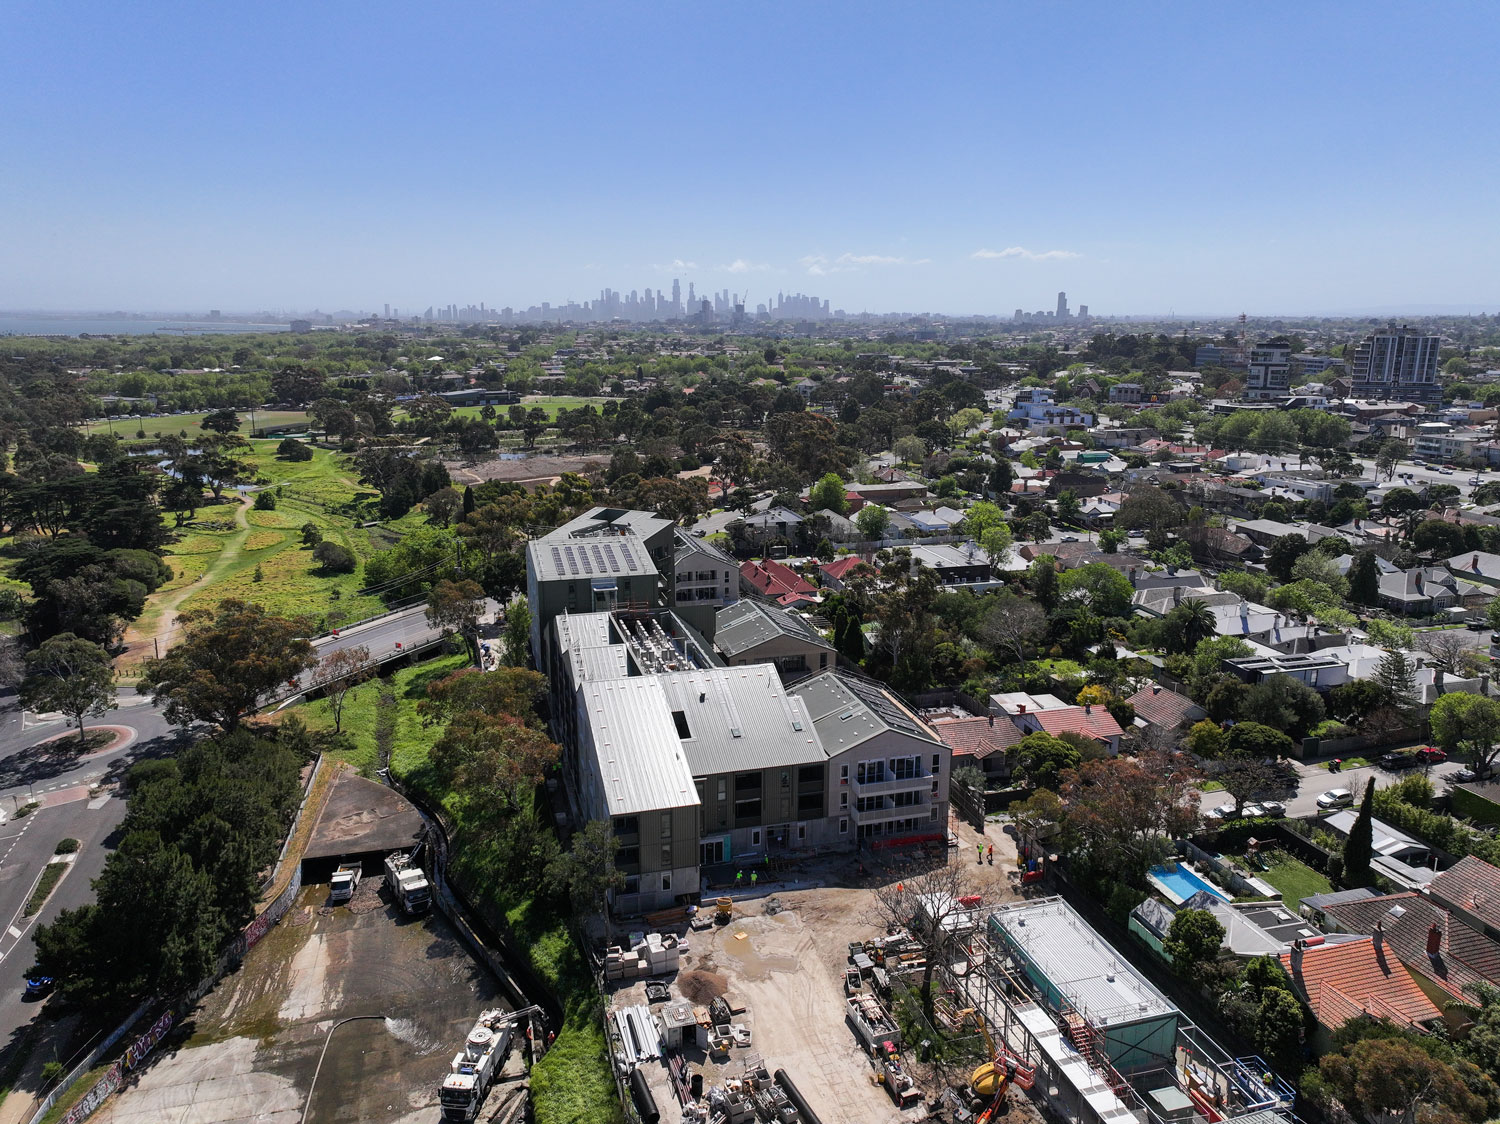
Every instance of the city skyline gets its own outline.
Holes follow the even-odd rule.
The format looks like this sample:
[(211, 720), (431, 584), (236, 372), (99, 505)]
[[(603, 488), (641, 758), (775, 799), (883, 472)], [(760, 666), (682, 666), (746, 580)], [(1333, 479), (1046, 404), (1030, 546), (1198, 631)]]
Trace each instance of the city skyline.
[[(899, 6), (827, 4), (800, 14), (795, 44), (778, 21), (752, 10), (708, 9), (687, 20), (668, 8), (629, 4), (507, 11), (460, 1), (439, 20), (376, 1), (353, 18), (332, 9), (219, 6), (143, 9), (88, 3), (14, 6), (5, 21), (12, 62), (0, 76), (10, 160), (0, 187), (10, 269), (0, 272), (0, 308), (427, 307), (433, 293), (471, 293), (498, 307), (592, 298), (611, 278), (656, 290), (689, 273), (708, 291), (818, 291), (847, 311), (1004, 315), (1059, 290), (1090, 294), (1092, 307), (1121, 314), (1258, 315), (1500, 307), (1500, 238), (1482, 165), (1500, 126), (1474, 107), (1496, 103), (1500, 81), (1491, 68), (1448, 65), (1438, 44), (1495, 39), (1500, 9), (1462, 1), (1414, 9), (1377, 2), (1351, 21), (1342, 5), (1267, 4), (1246, 12), (1170, 3), (1143, 13), (1100, 2), (1059, 9), (973, 8), (934, 14)], [(828, 80), (847, 58), (861, 60), (850, 81)]]

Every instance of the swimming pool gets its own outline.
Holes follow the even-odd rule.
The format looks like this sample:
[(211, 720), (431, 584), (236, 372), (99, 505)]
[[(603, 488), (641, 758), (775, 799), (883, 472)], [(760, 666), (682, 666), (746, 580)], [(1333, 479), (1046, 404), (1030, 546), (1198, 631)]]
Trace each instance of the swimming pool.
[(1233, 900), (1225, 892), (1202, 878), (1186, 866), (1179, 864), (1175, 870), (1169, 871), (1163, 866), (1152, 867), (1148, 874), (1148, 880), (1174, 904), (1179, 905), (1198, 892), (1205, 890), (1227, 902)]

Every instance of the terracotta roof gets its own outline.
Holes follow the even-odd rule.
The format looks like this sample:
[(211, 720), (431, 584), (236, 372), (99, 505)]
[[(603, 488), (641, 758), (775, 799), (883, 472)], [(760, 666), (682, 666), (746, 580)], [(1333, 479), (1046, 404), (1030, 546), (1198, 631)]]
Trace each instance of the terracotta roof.
[(1388, 919), (1388, 915), (1393, 907), (1407, 908), (1418, 896), (1412, 891), (1328, 904), (1322, 907), (1324, 913), (1333, 918), (1344, 932), (1368, 935), (1373, 934), (1377, 922), (1387, 918), (1387, 924), (1392, 924), (1394, 919)]
[(740, 567), (741, 576), (754, 588), (762, 594), (779, 598), (788, 594), (815, 595), (816, 589), (791, 568), (774, 560), (743, 562)]
[(1280, 958), (1321, 1024), (1332, 1031), (1363, 1012), (1401, 1024), (1424, 1024), (1441, 1017), (1441, 1012), (1432, 1004), (1391, 950), (1368, 939), (1333, 945), (1325, 945), (1282, 954)]
[(830, 562), (820, 564), (820, 570), (825, 574), (837, 580), (842, 580), (845, 574), (860, 564), (869, 565), (864, 559), (856, 555), (849, 555)]
[(1069, 731), (1083, 734), (1102, 740), (1122, 735), (1123, 730), (1105, 707), (1098, 705), (1087, 707), (1073, 706), (1032, 712), (1044, 731), (1054, 736)]
[(1024, 735), (1011, 721), (1002, 718), (999, 722), (985, 716), (964, 718), (934, 718), (929, 723), (944, 743), (950, 747), (955, 755), (966, 754), (978, 760), (1018, 744)]
[(1473, 856), (1466, 856), (1453, 866), (1439, 874), (1430, 885), (1432, 898), (1447, 907), (1473, 915), (1486, 924), (1500, 930), (1500, 868)]
[(1152, 724), (1171, 730), (1188, 721), (1203, 717), (1206, 712), (1189, 698), (1176, 692), (1158, 685), (1151, 685), (1138, 692), (1128, 700), (1133, 706), (1137, 715)]

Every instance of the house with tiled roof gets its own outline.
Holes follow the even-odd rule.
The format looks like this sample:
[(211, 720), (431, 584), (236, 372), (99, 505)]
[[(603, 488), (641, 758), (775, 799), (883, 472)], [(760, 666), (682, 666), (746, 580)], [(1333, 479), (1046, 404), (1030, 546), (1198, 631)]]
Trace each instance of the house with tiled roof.
[(927, 716), (928, 722), (944, 743), (951, 748), (954, 770), (968, 764), (978, 768), (988, 776), (1008, 776), (1010, 772), (1009, 750), (1020, 742), (1023, 736), (1021, 730), (1011, 722), (993, 715), (983, 716)]
[(1435, 877), (1429, 888), (1432, 899), (1461, 918), (1466, 924), (1500, 941), (1500, 868), (1473, 856), (1467, 856)]
[(843, 590), (845, 577), (852, 571), (862, 566), (872, 570), (876, 569), (869, 562), (857, 555), (848, 555), (829, 562), (821, 563), (819, 567), (823, 582), (830, 589)]
[(1148, 729), (1169, 735), (1178, 735), (1194, 723), (1207, 717), (1206, 711), (1186, 696), (1157, 684), (1153, 683), (1143, 688), (1127, 700), (1134, 708), (1137, 721)]
[(785, 605), (816, 601), (817, 589), (788, 565), (772, 560), (752, 560), (742, 563), (739, 569), (742, 588), (765, 597), (772, 598)]
[(1279, 957), (1301, 997), (1308, 1004), (1325, 1036), (1351, 1020), (1365, 1015), (1422, 1030), (1441, 1018), (1441, 1013), (1380, 936), (1373, 936), (1367, 939), (1338, 944), (1297, 945)]

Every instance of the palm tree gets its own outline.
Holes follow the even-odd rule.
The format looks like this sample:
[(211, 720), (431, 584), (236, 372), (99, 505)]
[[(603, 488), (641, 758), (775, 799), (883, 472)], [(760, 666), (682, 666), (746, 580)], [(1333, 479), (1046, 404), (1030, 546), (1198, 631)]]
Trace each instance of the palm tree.
[(1215, 617), (1207, 604), (1199, 599), (1193, 598), (1184, 601), (1181, 606), (1181, 627), (1186, 650), (1190, 652), (1201, 642), (1213, 637), (1217, 631)]

